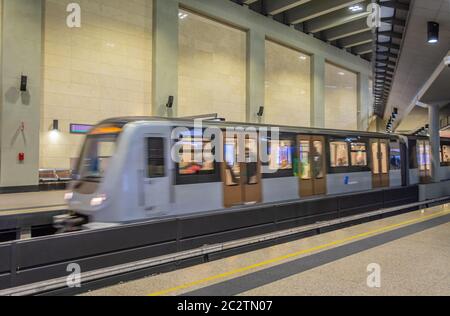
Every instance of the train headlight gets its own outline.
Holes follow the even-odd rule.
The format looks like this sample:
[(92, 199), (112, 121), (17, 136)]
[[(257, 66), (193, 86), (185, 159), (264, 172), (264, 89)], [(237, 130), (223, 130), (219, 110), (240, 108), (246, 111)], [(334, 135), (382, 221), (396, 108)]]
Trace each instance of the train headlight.
[(73, 192), (69, 192), (64, 195), (64, 199), (67, 203), (68, 202), (72, 200), (74, 195)]
[(107, 200), (107, 196), (105, 195), (99, 195), (99, 196), (92, 198), (90, 204), (92, 207), (96, 207), (100, 206)]

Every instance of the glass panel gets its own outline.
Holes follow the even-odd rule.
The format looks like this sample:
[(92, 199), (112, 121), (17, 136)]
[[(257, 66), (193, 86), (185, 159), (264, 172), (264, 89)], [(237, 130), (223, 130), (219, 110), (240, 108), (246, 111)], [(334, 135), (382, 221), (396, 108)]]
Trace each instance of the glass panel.
[(253, 185), (258, 183), (258, 159), (257, 161), (258, 146), (257, 141), (254, 139), (248, 139), (250, 138), (246, 139), (246, 145), (245, 149), (246, 153), (246, 158), (247, 180), (247, 184), (249, 185)]
[(182, 138), (182, 151), (180, 159), (179, 168), (179, 174), (182, 175), (207, 174), (211, 174), (215, 173), (215, 166), (214, 161), (205, 161), (205, 155), (202, 153), (211, 152), (212, 145), (210, 139), (204, 139), (201, 137), (196, 137), (188, 136)]
[(148, 178), (157, 178), (165, 176), (164, 147), (164, 138), (148, 138), (147, 148), (148, 152), (148, 164), (147, 174)]
[(323, 162), (323, 145), (322, 141), (314, 141), (313, 144), (313, 177), (317, 179), (321, 179), (324, 177)]
[(442, 162), (445, 163), (450, 163), (450, 145), (443, 145), (442, 148)]
[(386, 143), (382, 142), (380, 144), (381, 150), (380, 154), (381, 166), (381, 171), (383, 174), (387, 174), (389, 172), (388, 155), (388, 147)]
[(375, 142), (371, 144), (372, 150), (372, 168), (373, 174), (379, 174), (380, 172), (379, 153), (379, 146), (378, 142)]
[(240, 181), (241, 173), (240, 165), (238, 162), (238, 152), (237, 139), (233, 138), (227, 138), (225, 142), (225, 146), (224, 150), (225, 154), (226, 171), (226, 177), (225, 181), (226, 185), (230, 186), (239, 185)]
[(270, 150), (269, 161), (269, 168), (272, 170), (289, 170), (293, 169), (292, 154), (292, 150), (293, 148), (291, 140), (281, 140), (279, 141), (270, 141), (269, 150)]
[(300, 141), (299, 151), (300, 169), (300, 175), (301, 179), (306, 180), (312, 179), (311, 178), (311, 166), (309, 157), (310, 153), (310, 142), (308, 141)]
[(429, 142), (425, 142), (425, 163), (426, 171), (431, 171), (431, 147)]
[(366, 144), (364, 143), (352, 143), (351, 146), (351, 160), (352, 166), (367, 166), (367, 161)]
[(95, 181), (101, 181), (103, 178), (108, 168), (111, 157), (114, 155), (116, 149), (118, 136), (117, 134), (111, 135), (87, 136), (83, 152), (80, 161), (80, 177), (82, 180)]
[(390, 148), (390, 169), (393, 170), (400, 170), (401, 168), (401, 155), (400, 151), (399, 144), (395, 142), (392, 142)]
[(418, 141), (418, 148), (419, 162), (419, 170), (421, 171), (425, 171), (425, 146), (423, 141)]
[(348, 167), (349, 165), (348, 148), (348, 143), (335, 141), (330, 143), (330, 155), (331, 167)]

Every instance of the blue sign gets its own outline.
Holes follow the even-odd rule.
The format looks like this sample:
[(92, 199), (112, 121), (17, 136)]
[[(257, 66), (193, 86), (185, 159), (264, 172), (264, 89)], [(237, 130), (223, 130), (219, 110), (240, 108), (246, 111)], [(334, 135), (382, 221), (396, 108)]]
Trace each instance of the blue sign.
[(93, 125), (81, 124), (70, 124), (70, 133), (73, 134), (87, 134), (93, 127)]

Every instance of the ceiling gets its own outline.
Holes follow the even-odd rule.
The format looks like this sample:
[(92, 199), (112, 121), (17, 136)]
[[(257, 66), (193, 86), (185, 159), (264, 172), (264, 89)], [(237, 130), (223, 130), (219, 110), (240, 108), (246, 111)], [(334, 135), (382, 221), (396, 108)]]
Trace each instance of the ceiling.
[[(242, 5), (248, 5), (250, 9), (277, 21), (295, 28), (299, 31), (312, 35), (318, 39), (340, 48), (369, 61), (373, 61), (374, 71), (373, 90), (376, 97), (375, 113), (382, 117), (389, 96), (395, 71), (400, 53), (403, 35), (407, 21), (411, 0), (282, 0), (229, 0)], [(381, 26), (375, 31), (368, 25), (367, 20), (369, 13), (367, 8), (373, 1), (381, 6)]]
[[(450, 49), (450, 0), (414, 0), (410, 11), (410, 15), (407, 29), (404, 38), (402, 53), (399, 59), (385, 113), (384, 114), (386, 119), (389, 115), (394, 107), (399, 108), (399, 118), (396, 123), (398, 131), (403, 120), (407, 119), (408, 114), (414, 110), (416, 106), (416, 97), (424, 85), (430, 78)], [(440, 24), (439, 44), (427, 44), (427, 21), (434, 21)], [(448, 77), (448, 71), (442, 75)], [(437, 90), (445, 88), (442, 87)]]

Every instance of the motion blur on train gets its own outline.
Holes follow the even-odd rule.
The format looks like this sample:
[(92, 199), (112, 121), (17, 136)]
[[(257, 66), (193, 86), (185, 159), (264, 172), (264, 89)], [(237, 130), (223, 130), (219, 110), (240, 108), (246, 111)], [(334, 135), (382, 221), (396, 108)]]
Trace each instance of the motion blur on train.
[[(332, 196), (426, 183), (431, 178), (430, 143), (427, 137), (351, 131), (246, 124), (211, 121), (203, 121), (200, 129), (193, 120), (139, 117), (111, 119), (100, 123), (89, 132), (84, 143), (76, 175), (66, 199), (72, 214), (65, 224), (73, 228), (93, 229), (151, 220), (211, 212), (221, 212), (265, 204), (277, 204), (304, 199), (321, 199)], [(445, 179), (450, 179), (450, 139), (441, 139), (441, 176)], [(218, 159), (200, 159), (202, 152), (210, 148)], [(209, 129), (220, 130), (221, 136), (207, 135)], [(179, 155), (179, 159), (174, 159), (174, 152)], [(253, 131), (249, 137), (248, 130)]]

